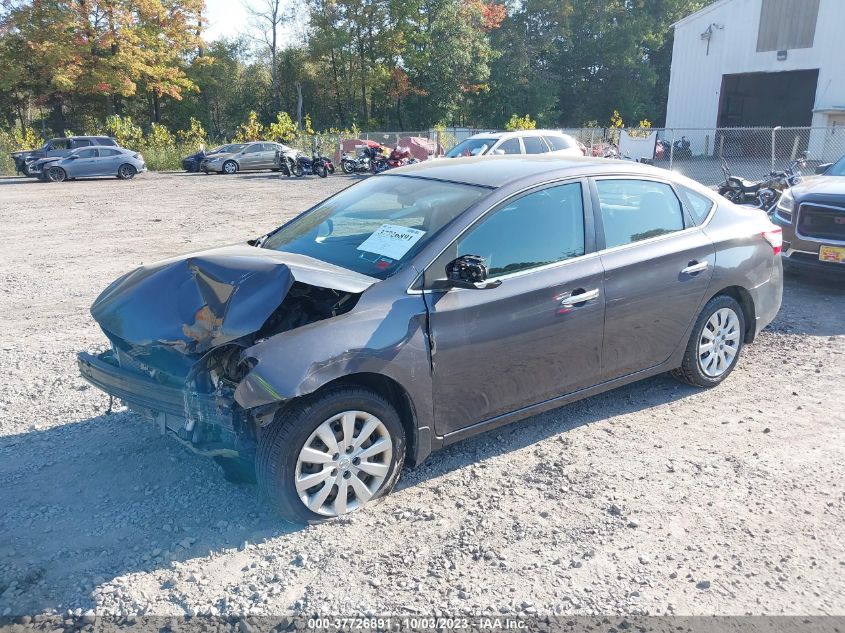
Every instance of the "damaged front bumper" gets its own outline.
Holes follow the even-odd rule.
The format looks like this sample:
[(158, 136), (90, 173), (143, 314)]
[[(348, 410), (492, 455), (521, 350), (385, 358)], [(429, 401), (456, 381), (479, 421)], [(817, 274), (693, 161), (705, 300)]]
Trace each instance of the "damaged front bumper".
[(128, 408), (157, 423), (162, 433), (170, 431), (181, 441), (197, 452), (215, 456), (235, 456), (239, 454), (229, 442), (197, 442), (195, 420), (202, 420), (206, 425), (210, 424), (225, 432), (233, 432), (235, 423), (232, 409), (220, 406), (219, 397), (215, 394), (206, 394), (161, 384), (149, 377), (120, 367), (117, 359), (111, 350), (95, 356), (86, 352), (78, 352), (78, 363), (81, 376), (91, 384), (124, 403)]

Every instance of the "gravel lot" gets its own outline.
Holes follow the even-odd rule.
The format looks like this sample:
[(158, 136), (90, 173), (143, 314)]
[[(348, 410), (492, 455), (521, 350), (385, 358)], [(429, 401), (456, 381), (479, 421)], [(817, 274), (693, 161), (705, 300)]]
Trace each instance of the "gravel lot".
[(842, 283), (788, 276), (781, 316), (745, 353), (739, 368), (721, 388), (701, 392), (661, 376), (560, 409), (451, 447), (403, 477), (397, 490), (380, 504), (344, 519), (312, 527), (285, 525), (265, 508), (254, 487), (229, 484), (212, 461), (194, 456), (146, 422), (120, 408), (107, 415), (108, 398), (78, 378), (74, 353), (103, 346), (105, 339), (87, 312), (94, 297), (116, 276), (139, 265), (181, 252), (256, 236), (354, 180), (345, 176), (288, 181), (269, 174), (222, 176), (147, 174), (131, 182), (107, 180), (49, 185), (19, 178), (0, 179), (0, 363), (5, 373), (0, 396), (0, 615), (17, 615), (51, 610), (127, 614), (436, 614), (440, 613), (657, 614), (845, 614), (845, 413), (845, 290)]

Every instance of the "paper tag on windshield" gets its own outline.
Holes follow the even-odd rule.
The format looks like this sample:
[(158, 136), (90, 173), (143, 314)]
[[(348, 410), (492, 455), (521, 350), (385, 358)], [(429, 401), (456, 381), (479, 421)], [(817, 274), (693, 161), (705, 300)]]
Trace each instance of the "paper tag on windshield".
[(360, 245), (357, 250), (378, 254), (399, 261), (425, 233), (425, 231), (391, 224), (383, 224)]

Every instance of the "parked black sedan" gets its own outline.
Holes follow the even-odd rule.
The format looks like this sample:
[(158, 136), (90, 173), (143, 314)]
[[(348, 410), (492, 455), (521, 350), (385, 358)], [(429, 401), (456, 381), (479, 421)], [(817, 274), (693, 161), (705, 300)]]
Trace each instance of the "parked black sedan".
[(202, 148), (194, 154), (184, 157), (181, 162), (182, 166), (185, 171), (193, 173), (198, 172), (203, 161), (209, 157), (225, 153), (233, 153), (239, 151), (246, 145), (242, 143), (234, 143), (217, 147), (207, 152)]
[(251, 473), (283, 516), (302, 522), (348, 513), (391, 491), (406, 460), (419, 463), (434, 450), (510, 422), (668, 370), (684, 382), (704, 388), (718, 386), (736, 368), (742, 350), (778, 313), (782, 294), (781, 232), (761, 210), (738, 206), (681, 175), (631, 162), (590, 158), (496, 156), (427, 162), (393, 170), (355, 184), (258, 239), (148, 264), (115, 280), (96, 300), (91, 311), (112, 346), (102, 354), (79, 353), (82, 377), (157, 423), (194, 450), (214, 457), (230, 472)]
[(784, 240), (782, 256), (786, 265), (811, 270), (845, 274), (845, 156), (837, 162), (825, 167), (821, 175), (812, 177), (784, 192), (775, 210), (773, 221), (782, 227)]

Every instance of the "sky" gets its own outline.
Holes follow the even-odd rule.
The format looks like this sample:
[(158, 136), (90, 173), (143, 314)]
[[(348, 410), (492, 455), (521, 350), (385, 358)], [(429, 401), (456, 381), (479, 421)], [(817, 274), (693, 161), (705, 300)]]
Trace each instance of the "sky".
[[(243, 33), (249, 34), (253, 30), (253, 35), (257, 35), (251, 27), (250, 20), (245, 4), (249, 4), (258, 7), (266, 6), (266, 0), (206, 0), (206, 18), (208, 25), (204, 35), (206, 41), (212, 41), (224, 37), (231, 38)], [(281, 44), (283, 46), (297, 39), (301, 39), (304, 26), (301, 16), (295, 16), (291, 21), (283, 25), (280, 30)], [(285, 3), (283, 7), (290, 9), (290, 3)]]
[(205, 34), (206, 40), (211, 41), (223, 37), (231, 37), (247, 30), (248, 26), (248, 20), (247, 13), (242, 0), (206, 0), (207, 17), (209, 24)]

